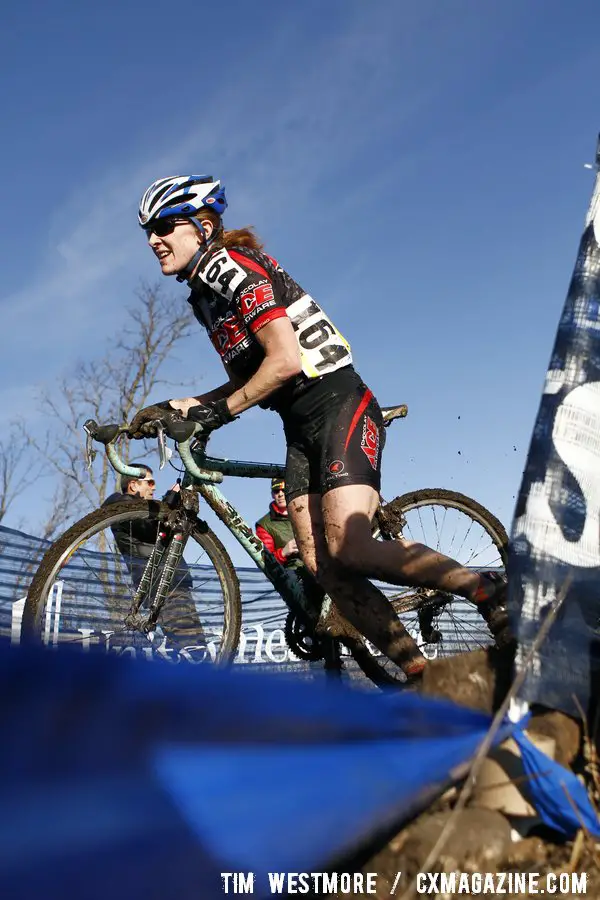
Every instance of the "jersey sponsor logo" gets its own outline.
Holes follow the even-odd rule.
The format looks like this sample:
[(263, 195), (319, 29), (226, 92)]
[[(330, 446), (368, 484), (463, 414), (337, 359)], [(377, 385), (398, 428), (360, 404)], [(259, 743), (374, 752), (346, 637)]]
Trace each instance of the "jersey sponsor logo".
[(248, 276), (247, 272), (233, 260), (225, 248), (223, 248), (210, 257), (205, 269), (200, 272), (200, 277), (211, 289), (224, 296), (231, 298), (243, 282)]
[(328, 469), (329, 473), (334, 474), (341, 474), (344, 470), (344, 465), (343, 461), (339, 460), (335, 460), (329, 464)]
[(252, 290), (247, 291), (242, 294), (240, 298), (241, 307), (243, 315), (246, 316), (253, 312), (259, 312), (263, 306), (271, 305), (274, 301), (274, 294), (272, 285), (268, 281), (265, 281), (253, 286)]
[(210, 336), (213, 344), (219, 353), (221, 357), (225, 356), (244, 341), (248, 336), (247, 331), (243, 323), (234, 314), (225, 319), (215, 327)]
[(379, 449), (379, 431), (374, 421), (367, 415), (364, 420), (361, 443), (361, 448), (367, 457), (373, 469), (377, 470), (377, 465)]

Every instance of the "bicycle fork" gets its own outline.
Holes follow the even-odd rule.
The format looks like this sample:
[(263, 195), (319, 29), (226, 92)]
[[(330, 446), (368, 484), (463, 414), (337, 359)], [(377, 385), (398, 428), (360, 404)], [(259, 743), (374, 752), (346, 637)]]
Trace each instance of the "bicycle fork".
[[(187, 537), (183, 528), (179, 528), (170, 535), (165, 531), (159, 531), (152, 553), (146, 565), (132, 602), (131, 609), (125, 619), (125, 623), (127, 627), (146, 633), (153, 630), (166, 600), (171, 583), (182, 559)], [(151, 588), (153, 576), (165, 559), (154, 597), (150, 605), (148, 614), (145, 618), (138, 613)]]

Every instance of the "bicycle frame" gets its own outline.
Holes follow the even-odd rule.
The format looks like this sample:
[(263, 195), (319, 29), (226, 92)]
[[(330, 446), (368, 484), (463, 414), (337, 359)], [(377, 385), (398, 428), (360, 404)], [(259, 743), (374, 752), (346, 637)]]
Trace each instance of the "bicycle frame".
[[(213, 511), (275, 588), (296, 618), (288, 623), (291, 627), (308, 628), (309, 634), (332, 648), (330, 662), (339, 661), (339, 645), (344, 645), (357, 660), (371, 653), (365, 636), (350, 622), (337, 612), (332, 600), (319, 589), (313, 595), (311, 579), (305, 580), (303, 570), (298, 573), (281, 565), (265, 547), (237, 510), (217, 487), (226, 475), (247, 478), (279, 478), (285, 475), (284, 465), (273, 463), (263, 463), (208, 456), (201, 426), (187, 420), (170, 420), (168, 434), (176, 443), (187, 474), (183, 487), (193, 489), (182, 494), (180, 504), (174, 505), (174, 512), (180, 511), (179, 525), (182, 529), (182, 552), (187, 530), (186, 520), (192, 528), (198, 512), (197, 496), (202, 496)], [(87, 435), (86, 454), (89, 467), (93, 458), (92, 440), (96, 440), (104, 445), (108, 457), (114, 469), (122, 475), (140, 478), (146, 472), (142, 468), (125, 464), (119, 457), (115, 444), (120, 436), (130, 431), (130, 426), (109, 425), (99, 426), (92, 419), (83, 424)], [(487, 511), (468, 498), (441, 491), (441, 506), (457, 509), (479, 523), (497, 548), (506, 542), (501, 525)], [(395, 507), (400, 499), (409, 501), (413, 495), (408, 495), (380, 508), (377, 521), (383, 538), (392, 539), (401, 533), (403, 525), (402, 510)], [(177, 561), (168, 559), (174, 564), (164, 567), (149, 618), (141, 626), (151, 625), (169, 587), (169, 569), (175, 569)], [(168, 459), (164, 423), (157, 419), (149, 424), (158, 438), (162, 469)], [(406, 406), (382, 408), (384, 425), (407, 414)], [(452, 595), (439, 590), (427, 589), (427, 601), (447, 599), (451, 603)], [(424, 501), (437, 496), (436, 491), (422, 491)], [(140, 596), (133, 599), (143, 601), (145, 583), (140, 582)], [(455, 502), (443, 502), (446, 495)], [(133, 617), (141, 603), (131, 610)], [(164, 520), (170, 525), (170, 515)]]

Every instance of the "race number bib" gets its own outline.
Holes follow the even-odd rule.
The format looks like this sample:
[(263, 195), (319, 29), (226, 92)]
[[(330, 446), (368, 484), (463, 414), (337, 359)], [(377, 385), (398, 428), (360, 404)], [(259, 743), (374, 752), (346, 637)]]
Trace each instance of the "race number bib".
[(211, 256), (205, 270), (200, 271), (199, 276), (206, 284), (216, 292), (231, 299), (237, 289), (244, 281), (248, 277), (248, 273), (232, 258), (224, 247)]
[(300, 348), (303, 373), (310, 378), (316, 378), (353, 363), (350, 346), (323, 311), (309, 295), (305, 294), (287, 308), (287, 313), (292, 323)]

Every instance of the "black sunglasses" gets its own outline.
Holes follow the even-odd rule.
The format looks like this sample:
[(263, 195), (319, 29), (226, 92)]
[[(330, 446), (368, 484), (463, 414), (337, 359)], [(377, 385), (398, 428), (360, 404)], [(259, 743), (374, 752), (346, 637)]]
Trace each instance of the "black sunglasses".
[(171, 217), (167, 217), (145, 225), (141, 226), (148, 237), (153, 234), (159, 237), (164, 237), (172, 234), (177, 225), (185, 223), (189, 221), (188, 219)]

